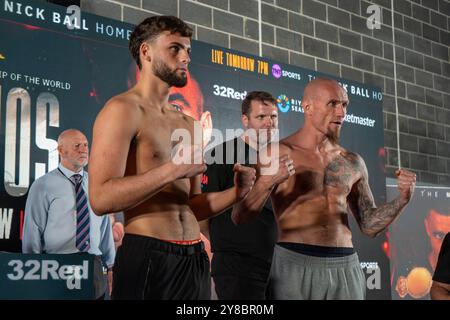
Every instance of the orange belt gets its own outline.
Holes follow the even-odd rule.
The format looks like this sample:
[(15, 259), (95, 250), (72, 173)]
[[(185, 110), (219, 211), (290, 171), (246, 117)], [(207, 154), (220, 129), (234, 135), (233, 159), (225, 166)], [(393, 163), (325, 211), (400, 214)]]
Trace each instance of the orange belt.
[(203, 240), (199, 239), (193, 240), (167, 240), (161, 239), (159, 240), (164, 241), (176, 244), (183, 245), (190, 245), (199, 243)]

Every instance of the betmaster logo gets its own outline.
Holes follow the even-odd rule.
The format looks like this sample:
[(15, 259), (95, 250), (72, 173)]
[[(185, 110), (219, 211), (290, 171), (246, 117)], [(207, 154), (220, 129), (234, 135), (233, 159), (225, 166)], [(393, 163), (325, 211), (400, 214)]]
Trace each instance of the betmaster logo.
[(272, 74), (274, 78), (278, 79), (282, 77), (284, 78), (288, 78), (296, 80), (301, 80), (301, 74), (298, 73), (285, 70), (282, 69), (280, 65), (276, 64), (273, 64), (272, 67)]

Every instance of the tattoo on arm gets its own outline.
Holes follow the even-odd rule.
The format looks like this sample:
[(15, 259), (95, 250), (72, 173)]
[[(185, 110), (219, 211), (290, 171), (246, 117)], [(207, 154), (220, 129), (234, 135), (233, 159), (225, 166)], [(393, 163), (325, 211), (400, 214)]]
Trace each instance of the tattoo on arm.
[(354, 185), (348, 199), (349, 204), (361, 229), (366, 235), (375, 236), (389, 226), (401, 212), (406, 203), (399, 198), (396, 199), (377, 208), (371, 191), (368, 182), (368, 172), (363, 160), (359, 157), (359, 165), (361, 172), (361, 177)]

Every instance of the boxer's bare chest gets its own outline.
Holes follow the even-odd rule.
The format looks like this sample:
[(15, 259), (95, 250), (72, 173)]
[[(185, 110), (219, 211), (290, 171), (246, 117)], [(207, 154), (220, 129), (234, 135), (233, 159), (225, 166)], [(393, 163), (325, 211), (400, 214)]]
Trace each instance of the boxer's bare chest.
[(341, 197), (345, 197), (349, 194), (354, 183), (359, 179), (360, 175), (355, 155), (349, 152), (338, 149), (322, 152), (313, 152), (308, 150), (294, 149), (290, 156), (293, 159), (295, 167), (295, 175), (285, 182), (283, 188), (288, 194), (300, 196), (310, 194), (325, 196), (337, 195)]
[(189, 140), (193, 135), (192, 120), (180, 112), (172, 110), (172, 106), (159, 111), (153, 111), (148, 107), (142, 114), (137, 135), (134, 138), (130, 147), (130, 155), (135, 155), (135, 162), (138, 166), (137, 171), (142, 172), (170, 161), (173, 150), (180, 139), (185, 139)]

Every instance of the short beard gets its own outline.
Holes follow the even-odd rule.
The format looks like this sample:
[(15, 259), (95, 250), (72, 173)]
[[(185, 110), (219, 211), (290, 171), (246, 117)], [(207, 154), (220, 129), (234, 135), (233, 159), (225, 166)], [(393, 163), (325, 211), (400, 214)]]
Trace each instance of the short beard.
[(335, 144), (339, 144), (340, 134), (340, 130), (336, 131), (333, 131), (329, 130), (326, 135), (329, 141)]
[(173, 72), (165, 63), (160, 60), (157, 60), (153, 66), (153, 73), (159, 78), (163, 81), (167, 83), (170, 87), (174, 86), (179, 88), (184, 87), (187, 83), (187, 76), (188, 75), (184, 74), (185, 75), (180, 77), (176, 75), (176, 72)]

